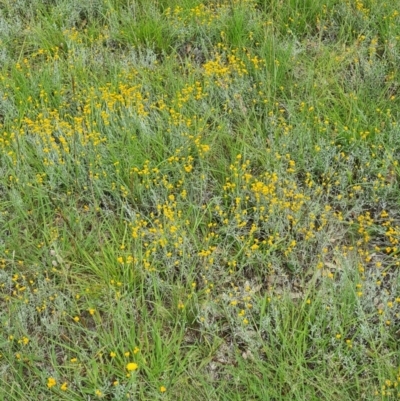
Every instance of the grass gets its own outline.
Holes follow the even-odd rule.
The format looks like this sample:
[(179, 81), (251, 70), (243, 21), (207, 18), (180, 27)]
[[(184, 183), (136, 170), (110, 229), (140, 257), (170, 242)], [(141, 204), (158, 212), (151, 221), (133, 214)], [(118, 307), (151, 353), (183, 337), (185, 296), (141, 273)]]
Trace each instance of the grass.
[(369, 0), (268, 1), (244, 0), (238, 1), (94, 0), (84, 3), (74, 0), (44, 1), (8, 0), (0, 8), (0, 326), (0, 400), (124, 400), (398, 400), (400, 375), (399, 347), (400, 319), (399, 241), (400, 237), (400, 147), (399, 106), (400, 8), (397, 2)]

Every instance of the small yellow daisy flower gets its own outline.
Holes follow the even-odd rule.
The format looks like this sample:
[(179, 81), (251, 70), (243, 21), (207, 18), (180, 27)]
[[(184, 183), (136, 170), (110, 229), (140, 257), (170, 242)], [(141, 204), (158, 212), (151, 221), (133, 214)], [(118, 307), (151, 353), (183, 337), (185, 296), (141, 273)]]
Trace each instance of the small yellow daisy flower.
[(56, 381), (53, 377), (49, 377), (51, 378), (48, 378), (47, 385), (48, 388), (51, 388), (56, 385)]
[(134, 371), (138, 369), (138, 364), (131, 362), (133, 363), (129, 363), (126, 365), (126, 369), (129, 371)]
[(165, 390), (167, 390), (165, 386), (161, 386), (160, 388), (160, 392), (163, 393), (167, 391)]

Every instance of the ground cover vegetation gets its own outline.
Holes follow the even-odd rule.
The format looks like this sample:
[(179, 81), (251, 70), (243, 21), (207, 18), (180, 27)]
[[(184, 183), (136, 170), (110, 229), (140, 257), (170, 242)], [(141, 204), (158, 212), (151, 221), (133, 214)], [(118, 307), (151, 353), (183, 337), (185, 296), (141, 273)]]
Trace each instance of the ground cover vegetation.
[(10, 400), (395, 400), (400, 396), (399, 178), (400, 2), (391, 0), (212, 0), (3, 0), (0, 11), (0, 399)]

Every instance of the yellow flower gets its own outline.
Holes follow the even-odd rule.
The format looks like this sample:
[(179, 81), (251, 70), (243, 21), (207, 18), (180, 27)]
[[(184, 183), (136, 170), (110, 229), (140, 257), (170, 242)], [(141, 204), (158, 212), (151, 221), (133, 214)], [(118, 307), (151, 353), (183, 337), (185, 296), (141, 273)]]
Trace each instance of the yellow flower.
[(88, 310), (90, 315), (94, 315), (95, 311), (95, 309), (91, 308)]
[(110, 352), (110, 357), (113, 358), (117, 355), (116, 354), (115, 352)]
[(165, 391), (166, 393), (166, 389), (167, 390), (165, 386), (161, 386), (160, 388), (160, 392), (164, 393)]
[(129, 363), (126, 365), (126, 369), (129, 371), (134, 371), (138, 369), (138, 365), (137, 364), (132, 362), (133, 363)]
[(48, 388), (50, 388), (56, 385), (56, 381), (53, 377), (49, 377), (51, 378), (48, 378), (47, 385)]
[(72, 319), (76, 322), (79, 322), (80, 318), (77, 316), (76, 316)]
[(65, 382), (60, 386), (62, 387), (60, 387), (62, 391), (66, 391), (67, 389), (67, 382)]

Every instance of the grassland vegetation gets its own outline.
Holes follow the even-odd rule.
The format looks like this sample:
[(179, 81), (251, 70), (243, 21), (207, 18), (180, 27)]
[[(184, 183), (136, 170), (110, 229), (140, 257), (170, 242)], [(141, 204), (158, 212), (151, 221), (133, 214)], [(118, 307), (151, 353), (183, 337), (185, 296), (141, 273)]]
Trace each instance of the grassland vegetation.
[(6, 401), (56, 400), (376, 400), (397, 400), (400, 395), (400, 281), (399, 276), (400, 200), (400, 2), (381, 0), (202, 0), (3, 0), (0, 5), (0, 397)]

